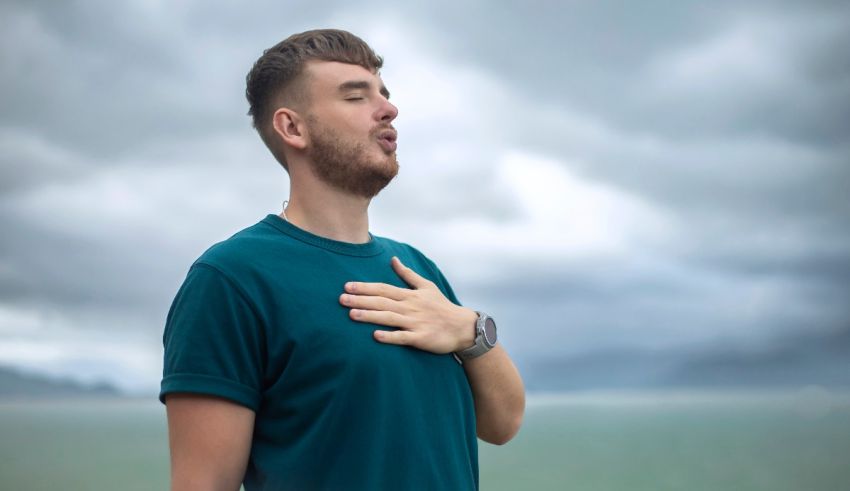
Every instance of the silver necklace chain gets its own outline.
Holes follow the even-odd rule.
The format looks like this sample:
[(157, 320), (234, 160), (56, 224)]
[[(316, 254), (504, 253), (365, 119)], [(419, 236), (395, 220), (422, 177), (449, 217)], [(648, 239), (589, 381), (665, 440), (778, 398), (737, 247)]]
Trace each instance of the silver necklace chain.
[(282, 205), (283, 207), (283, 217), (288, 223), (289, 221), (286, 215), (286, 208), (289, 201), (288, 200), (284, 200)]

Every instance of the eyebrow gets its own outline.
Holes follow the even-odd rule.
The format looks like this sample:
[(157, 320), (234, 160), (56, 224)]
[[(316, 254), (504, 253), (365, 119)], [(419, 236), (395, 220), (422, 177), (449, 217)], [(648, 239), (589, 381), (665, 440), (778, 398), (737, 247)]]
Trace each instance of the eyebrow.
[[(361, 80), (355, 80), (353, 81), (347, 81), (340, 84), (338, 88), (340, 92), (345, 92), (351, 90), (355, 90), (359, 89), (363, 90), (367, 90), (371, 88), (371, 84), (369, 81)], [(387, 88), (382, 84), (379, 91), (385, 98), (389, 99), (390, 94)]]

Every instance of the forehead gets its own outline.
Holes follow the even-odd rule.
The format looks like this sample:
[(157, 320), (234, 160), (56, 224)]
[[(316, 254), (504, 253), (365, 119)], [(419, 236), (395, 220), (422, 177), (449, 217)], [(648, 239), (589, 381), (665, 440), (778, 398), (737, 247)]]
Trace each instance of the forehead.
[(306, 64), (303, 73), (307, 76), (308, 84), (312, 89), (314, 93), (326, 93), (337, 91), (340, 85), (346, 82), (355, 81), (367, 81), (375, 85), (379, 88), (383, 87), (383, 83), (379, 75), (359, 65), (349, 64), (330, 61), (311, 61)]

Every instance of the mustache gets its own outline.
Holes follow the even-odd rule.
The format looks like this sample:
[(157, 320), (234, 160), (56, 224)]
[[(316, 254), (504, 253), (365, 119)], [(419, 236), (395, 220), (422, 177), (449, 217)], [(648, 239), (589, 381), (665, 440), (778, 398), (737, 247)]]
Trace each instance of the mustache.
[(370, 131), (370, 135), (373, 136), (378, 136), (381, 132), (389, 130), (397, 134), (397, 130), (390, 124), (386, 124), (388, 125), (379, 125), (374, 128)]

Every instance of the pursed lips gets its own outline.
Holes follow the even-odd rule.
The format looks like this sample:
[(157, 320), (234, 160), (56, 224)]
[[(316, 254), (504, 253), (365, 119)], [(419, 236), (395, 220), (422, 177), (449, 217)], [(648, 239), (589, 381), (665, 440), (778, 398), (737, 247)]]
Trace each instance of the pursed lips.
[(397, 132), (393, 129), (389, 128), (379, 132), (378, 137), (380, 139), (385, 139), (390, 141), (395, 142), (397, 138)]
[(377, 139), (379, 143), (386, 151), (391, 152), (396, 150), (397, 144), (397, 132), (393, 129), (385, 129), (378, 132)]

